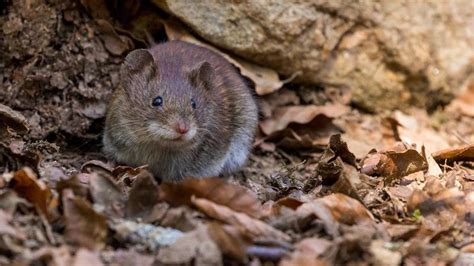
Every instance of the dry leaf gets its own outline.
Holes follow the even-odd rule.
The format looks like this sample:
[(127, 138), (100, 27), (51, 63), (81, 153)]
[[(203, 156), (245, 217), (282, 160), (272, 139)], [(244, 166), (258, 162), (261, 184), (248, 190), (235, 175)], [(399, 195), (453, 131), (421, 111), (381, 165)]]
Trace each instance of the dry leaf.
[(246, 249), (250, 245), (250, 241), (243, 236), (237, 228), (231, 225), (224, 225), (216, 222), (212, 222), (208, 224), (208, 232), (212, 239), (217, 243), (223, 254), (227, 255), (241, 262), (246, 262), (247, 258)]
[(439, 151), (432, 154), (433, 158), (438, 162), (440, 163), (444, 163), (446, 161), (450, 162), (457, 161), (474, 161), (474, 144), (469, 144), (471, 145), (466, 145), (462, 147), (456, 148), (452, 148)]
[(106, 2), (107, 1), (101, 0), (80, 0), (81, 4), (85, 7), (88, 12), (93, 18), (104, 19), (111, 19), (111, 15), (107, 7)]
[(98, 214), (86, 200), (77, 196), (73, 196), (71, 190), (70, 193), (63, 193), (63, 203), (65, 222), (65, 238), (68, 243), (92, 249), (99, 249), (104, 248), (108, 229), (105, 216)]
[(1, 104), (0, 105), (0, 134), (3, 129), (3, 127), (7, 127), (12, 129), (16, 131), (16, 132), (20, 134), (24, 134), (28, 132), (29, 129), (27, 120), (26, 119), (20, 112), (16, 111), (5, 105)]
[(154, 207), (160, 201), (159, 188), (157, 183), (153, 176), (147, 171), (144, 171), (137, 175), (129, 192), (129, 197), (126, 208), (127, 212), (127, 217), (132, 217), (136, 218), (139, 217), (146, 220), (149, 215), (153, 213)]
[(43, 181), (37, 179), (36, 175), (29, 167), (24, 167), (14, 173), (12, 180), (10, 181), (10, 185), (18, 194), (20, 196), (26, 199), (39, 209), (41, 212), (47, 216), (49, 215), (49, 208), (54, 208), (55, 201), (53, 201), (53, 195), (51, 191)]
[(224, 179), (215, 177), (217, 178), (191, 179), (191, 178), (179, 183), (164, 183), (160, 185), (160, 197), (164, 200), (171, 204), (178, 205), (191, 205), (191, 198), (193, 195), (199, 198), (204, 198), (212, 201), (218, 204), (226, 206), (236, 211), (245, 213), (253, 217), (259, 217), (261, 214), (261, 205), (255, 194), (246, 188), (236, 184), (229, 183)]
[(459, 111), (463, 114), (473, 117), (474, 117), (474, 79), (472, 79), (466, 83), (465, 89), (463, 89), (463, 92), (458, 95), (457, 98), (452, 101), (448, 107), (448, 110), (455, 111)]
[(71, 260), (72, 260), (70, 252), (68, 248), (65, 245), (60, 247), (52, 247), (50, 246), (42, 247), (38, 250), (34, 251), (31, 255), (31, 260), (35, 263), (30, 264), (48, 265), (57, 266), (67, 265), (71, 265)]
[(59, 194), (63, 194), (62, 193), (65, 189), (69, 189), (73, 191), (74, 195), (80, 196), (86, 198), (87, 198), (89, 194), (89, 190), (88, 186), (91, 176), (90, 174), (82, 173), (81, 173), (64, 180), (60, 180), (56, 185), (56, 189)]
[(205, 47), (221, 55), (231, 63), (241, 70), (241, 74), (251, 79), (255, 84), (255, 88), (258, 95), (262, 95), (269, 94), (279, 89), (283, 86), (283, 82), (279, 78), (277, 73), (273, 70), (253, 64), (231, 56), (206, 43), (201, 42), (188, 33), (179, 22), (173, 21), (166, 21), (164, 24), (167, 35), (170, 40), (181, 40), (201, 46)]
[(374, 219), (371, 213), (366, 209), (364, 205), (357, 200), (340, 193), (336, 193), (302, 204), (296, 211), (296, 215), (302, 220), (311, 215), (315, 215), (319, 219), (323, 221), (326, 230), (331, 236), (339, 236), (339, 224), (352, 225), (359, 224), (370, 225), (374, 225)]
[(361, 172), (370, 175), (380, 175), (385, 177), (388, 183), (413, 173), (420, 171), (426, 171), (428, 168), (428, 163), (424, 157), (417, 151), (412, 149), (408, 149), (400, 152), (394, 151), (390, 151), (379, 153), (371, 153), (363, 162)]
[(349, 110), (347, 106), (339, 104), (329, 104), (322, 106), (311, 105), (303, 106), (296, 106), (282, 107), (275, 109), (272, 117), (261, 122), (260, 127), (262, 131), (265, 135), (270, 135), (276, 132), (286, 129), (291, 123), (302, 124), (308, 124), (312, 121), (319, 115), (323, 115), (327, 117), (332, 118), (338, 117), (348, 112)]
[(11, 225), (12, 217), (10, 214), (1, 209), (0, 210), (0, 238), (7, 235), (14, 238), (21, 240), (23, 240), (26, 238), (25, 234)]
[[(111, 259), (108, 262), (110, 266), (114, 265), (119, 266), (117, 265), (126, 266), (152, 266), (154, 261), (154, 256), (150, 255), (141, 254), (136, 251), (132, 250), (125, 250), (121, 249), (121, 250), (114, 251), (109, 258)], [(106, 252), (102, 252), (103, 254)]]
[(265, 238), (286, 241), (290, 241), (291, 239), (288, 235), (282, 232), (259, 220), (252, 218), (245, 213), (237, 212), (225, 206), (219, 205), (206, 199), (192, 197), (191, 202), (199, 209), (207, 215), (222, 222), (236, 226), (242, 233), (252, 239), (259, 238)]
[(331, 265), (330, 261), (324, 259), (325, 256), (334, 244), (326, 239), (316, 238), (306, 238), (295, 244), (295, 251), (287, 258), (283, 259), (279, 265), (282, 266), (310, 266), (314, 265), (316, 266)]
[(217, 245), (208, 234), (208, 229), (204, 226), (201, 227), (193, 231), (187, 233), (178, 239), (174, 244), (160, 249), (156, 258), (157, 265), (222, 265), (222, 255)]
[(121, 55), (126, 52), (132, 50), (134, 47), (133, 41), (128, 37), (123, 35), (119, 35), (111, 24), (108, 21), (101, 19), (96, 20), (96, 21), (101, 34), (99, 35), (103, 42), (105, 47), (111, 54), (116, 55)]
[(72, 263), (72, 266), (83, 266), (87, 265), (88, 266), (100, 266), (104, 265), (101, 261), (99, 256), (97, 253), (90, 251), (86, 249), (80, 248), (76, 253)]
[(104, 209), (104, 213), (108, 216), (115, 218), (119, 218), (124, 217), (124, 211), (126, 198), (125, 197), (115, 183), (109, 178), (100, 174), (92, 173), (90, 177), (90, 184), (89, 189), (94, 203), (101, 205)]

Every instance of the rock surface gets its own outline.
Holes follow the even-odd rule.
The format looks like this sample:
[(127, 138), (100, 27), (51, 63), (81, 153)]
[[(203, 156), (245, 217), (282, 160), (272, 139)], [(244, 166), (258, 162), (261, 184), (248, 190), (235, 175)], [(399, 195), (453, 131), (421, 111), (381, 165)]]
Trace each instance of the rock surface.
[(431, 108), (448, 101), (450, 93), (457, 90), (468, 77), (473, 75), (474, 49), (474, 2), (470, 0), (438, 1), (368, 1), (350, 2), (343, 0), (288, 1), (284, 0), (233, 1), (232, 5), (223, 0), (194, 1), (191, 7), (188, 0), (152, 0), (162, 9), (174, 15), (189, 26), (204, 39), (252, 62), (272, 68), (287, 77), (299, 72), (297, 82), (353, 88), (354, 102), (362, 107), (373, 111), (389, 108), (404, 107), (411, 104)]

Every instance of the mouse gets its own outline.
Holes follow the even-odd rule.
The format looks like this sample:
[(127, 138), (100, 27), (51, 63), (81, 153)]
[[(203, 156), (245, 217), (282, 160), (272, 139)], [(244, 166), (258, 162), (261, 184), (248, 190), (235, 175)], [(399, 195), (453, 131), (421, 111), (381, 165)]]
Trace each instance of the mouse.
[(134, 167), (147, 165), (148, 169), (159, 181), (178, 181), (188, 178), (199, 178), (231, 175), (240, 169), (246, 162), (252, 147), (258, 125), (258, 108), (254, 91), (235, 67), (219, 54), (206, 48), (182, 41), (170, 41), (154, 45), (148, 49), (135, 49), (126, 56), (121, 66), (119, 84), (115, 89), (107, 108), (103, 138), (103, 149), (106, 156), (117, 163), (124, 164)]

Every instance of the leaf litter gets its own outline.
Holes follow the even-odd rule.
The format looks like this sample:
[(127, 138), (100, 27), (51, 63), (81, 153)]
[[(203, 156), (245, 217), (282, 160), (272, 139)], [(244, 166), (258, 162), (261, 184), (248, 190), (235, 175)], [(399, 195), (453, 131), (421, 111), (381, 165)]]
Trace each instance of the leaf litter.
[(153, 35), (193, 42), (217, 50), (212, 45), (196, 37), (183, 25), (159, 12), (153, 13), (144, 2), (98, 1), (22, 1), (8, 3), (6, 14), (0, 15), (4, 37), (0, 45), (5, 50), (0, 96), (0, 265), (172, 265), (181, 264), (210, 265), (246, 264), (257, 265), (416, 265), (468, 265), (474, 262), (474, 189), (472, 92), (474, 87), (469, 81), (458, 97), (445, 109), (431, 114), (415, 109), (388, 111), (384, 114), (367, 114), (350, 106), (350, 92), (338, 89), (339, 97), (331, 94), (331, 88), (312, 88), (284, 82), (273, 70), (260, 67), (219, 51), (255, 84), (256, 93), (260, 95), (262, 116), (254, 151), (242, 172), (228, 179), (216, 177), (179, 183), (159, 183), (142, 167), (107, 164), (100, 151), (100, 135), (106, 103), (113, 87), (117, 85), (120, 62), (128, 51), (146, 45), (146, 30)]

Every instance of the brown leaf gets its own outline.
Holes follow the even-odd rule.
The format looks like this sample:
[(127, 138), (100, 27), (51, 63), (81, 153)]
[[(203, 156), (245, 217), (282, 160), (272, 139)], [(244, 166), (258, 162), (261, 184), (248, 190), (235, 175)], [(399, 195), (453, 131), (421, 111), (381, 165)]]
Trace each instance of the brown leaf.
[(392, 241), (405, 240), (410, 239), (416, 232), (419, 228), (419, 225), (415, 225), (395, 224), (386, 224), (385, 227), (388, 233), (392, 240)]
[(20, 134), (24, 134), (28, 132), (29, 128), (28, 123), (26, 119), (20, 112), (16, 111), (5, 105), (1, 104), (0, 105), (0, 134), (1, 132), (3, 127), (7, 127), (12, 129), (16, 131), (16, 132)]
[(80, 0), (81, 4), (85, 7), (88, 12), (93, 18), (104, 19), (110, 19), (111, 15), (107, 7), (106, 2), (107, 1), (99, 0)]
[(340, 193), (336, 193), (302, 204), (296, 211), (296, 215), (301, 219), (305, 219), (310, 215), (314, 215), (323, 221), (326, 230), (331, 236), (339, 236), (339, 224), (352, 225), (359, 224), (370, 225), (374, 225), (374, 219), (371, 213), (366, 209), (364, 205), (357, 200)]
[(287, 258), (283, 259), (279, 265), (282, 266), (293, 266), (328, 265), (332, 264), (328, 261), (324, 259), (324, 258), (333, 245), (330, 241), (324, 239), (318, 238), (306, 238), (295, 244), (295, 251)]
[(101, 261), (99, 255), (96, 253), (82, 248), (77, 251), (72, 263), (72, 266), (81, 266), (85, 265), (92, 266), (100, 266), (104, 265)]
[(452, 148), (439, 151), (432, 154), (434, 159), (439, 163), (443, 163), (446, 161), (450, 162), (459, 161), (474, 161), (474, 144), (470, 144), (462, 147), (456, 148)]
[[(274, 217), (280, 215), (281, 213), (282, 208), (289, 208), (293, 210), (295, 210), (300, 206), (304, 203), (303, 202), (299, 200), (289, 197), (283, 197), (285, 198), (281, 198), (275, 202), (271, 202), (271, 205), (270, 205), (266, 215), (264, 216), (267, 217)], [(267, 207), (269, 202), (267, 202), (263, 205)]]
[(127, 217), (132, 217), (136, 218), (139, 217), (146, 220), (149, 215), (153, 212), (153, 207), (160, 201), (159, 188), (157, 183), (153, 176), (147, 171), (144, 171), (138, 174), (129, 192), (129, 199), (127, 203)]
[(246, 188), (236, 184), (229, 183), (224, 179), (215, 177), (217, 178), (189, 179), (179, 183), (164, 183), (160, 185), (160, 197), (164, 200), (171, 204), (178, 205), (191, 205), (191, 198), (193, 195), (199, 198), (204, 198), (221, 205), (224, 205), (236, 211), (245, 213), (253, 217), (259, 217), (261, 214), (261, 205), (254, 193), (250, 191)]
[(469, 205), (465, 197), (465, 193), (454, 187), (447, 189), (435, 184), (437, 182), (433, 182), (430, 186), (428, 181), (424, 189), (425, 191), (415, 190), (407, 201), (407, 207), (410, 212), (417, 210), (421, 212), (422, 226), (418, 232), (416, 237), (422, 240), (424, 239), (428, 241), (439, 233), (446, 231), (453, 227), (457, 220), (465, 219), (466, 209)]
[(107, 20), (98, 19), (96, 22), (101, 33), (100, 37), (104, 43), (105, 48), (113, 55), (121, 55), (126, 52), (132, 50), (134, 47), (133, 41), (128, 37), (123, 35), (119, 35), (111, 24)]
[(246, 262), (247, 258), (246, 250), (251, 241), (245, 238), (236, 227), (229, 225), (224, 225), (216, 222), (212, 222), (208, 224), (208, 232), (211, 238), (217, 243), (223, 254), (227, 255), (241, 262)]
[(11, 190), (8, 190), (1, 194), (0, 195), (0, 210), (2, 210), (6, 212), (11, 215), (13, 215), (17, 209), (18, 205), (31, 206), (24, 198), (19, 197), (17, 193), (16, 192)]
[(42, 180), (38, 180), (36, 175), (29, 167), (24, 167), (14, 173), (12, 180), (10, 181), (10, 185), (18, 194), (20, 196), (26, 199), (30, 202), (36, 207), (44, 214), (48, 217), (49, 213), (49, 208), (55, 208), (50, 204), (54, 204), (52, 192)]
[(42, 247), (38, 250), (34, 251), (31, 255), (32, 264), (47, 265), (59, 266), (62, 265), (70, 265), (72, 260), (70, 252), (67, 246), (65, 245), (59, 247), (54, 247), (48, 246)]
[(11, 225), (12, 220), (12, 216), (8, 213), (1, 209), (0, 210), (0, 236), (4, 236), (7, 235), (14, 238), (18, 239), (23, 240), (26, 238), (25, 234), (21, 231), (16, 229), (16, 228)]
[(395, 151), (389, 151), (381, 153), (372, 153), (364, 160), (362, 168), (362, 173), (373, 175), (380, 175), (385, 177), (389, 183), (407, 175), (420, 171), (426, 171), (428, 168), (428, 164), (425, 158), (417, 151), (412, 149), (399, 152)]
[(257, 219), (252, 218), (245, 213), (237, 212), (225, 206), (219, 205), (206, 199), (192, 197), (191, 200), (195, 206), (207, 215), (222, 222), (233, 225), (239, 229), (243, 234), (252, 239), (259, 238), (265, 238), (286, 241), (290, 241), (290, 237), (286, 234)]
[(69, 189), (72, 190), (75, 195), (87, 198), (89, 194), (88, 190), (89, 192), (88, 186), (91, 176), (90, 174), (82, 173), (81, 173), (64, 180), (60, 180), (56, 185), (56, 189), (60, 195), (65, 189)]
[(181, 237), (173, 244), (169, 246), (160, 248), (160, 249), (156, 258), (157, 265), (222, 265), (222, 255), (217, 245), (208, 234), (208, 230), (204, 225), (195, 230), (187, 233)]
[(103, 173), (107, 175), (111, 175), (114, 169), (108, 164), (103, 162), (99, 160), (92, 160), (84, 163), (81, 167), (81, 171), (87, 173), (98, 172)]
[(456, 111), (460, 111), (461, 113), (469, 116), (474, 117), (474, 79), (471, 79), (466, 85), (456, 99), (454, 99), (448, 107), (448, 110)]
[(104, 213), (108, 216), (116, 218), (124, 217), (124, 213), (126, 198), (124, 194), (120, 190), (116, 184), (109, 178), (100, 174), (93, 173), (90, 177), (90, 184), (89, 189), (94, 203), (99, 204), (105, 208)]
[(311, 105), (301, 106), (296, 106), (282, 107), (275, 109), (272, 117), (261, 122), (260, 127), (262, 131), (265, 135), (270, 135), (276, 132), (283, 130), (288, 127), (291, 123), (302, 124), (308, 124), (312, 121), (319, 115), (323, 115), (327, 117), (332, 118), (338, 117), (348, 112), (348, 107), (344, 105), (338, 104), (330, 104), (322, 106)]
[(349, 151), (347, 143), (343, 141), (340, 134), (335, 134), (335, 135), (330, 136), (329, 147), (332, 151), (346, 163), (355, 167), (357, 167), (356, 158), (354, 154)]
[(255, 88), (258, 95), (262, 95), (269, 94), (279, 89), (283, 86), (283, 82), (279, 78), (277, 73), (273, 70), (253, 64), (231, 56), (206, 43), (199, 41), (186, 31), (184, 27), (179, 22), (173, 21), (166, 21), (164, 24), (167, 35), (170, 40), (181, 40), (201, 46), (205, 47), (221, 55), (231, 63), (241, 70), (241, 74), (251, 79), (255, 84)]
[(154, 257), (150, 255), (146, 255), (138, 253), (137, 251), (131, 250), (118, 250), (113, 252), (111, 256), (110, 255), (109, 265), (134, 266), (152, 266), (154, 261)]
[(100, 249), (104, 247), (108, 229), (106, 219), (103, 215), (97, 213), (85, 199), (75, 196), (73, 196), (71, 190), (70, 193), (63, 193), (63, 203), (65, 222), (65, 238), (68, 243), (92, 249)]

